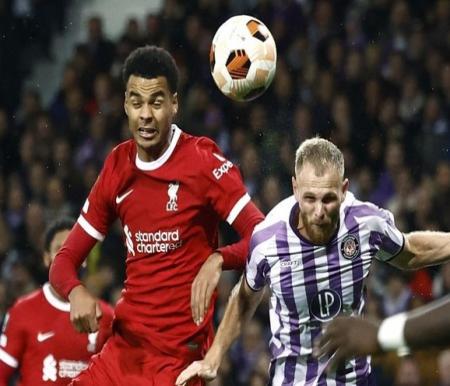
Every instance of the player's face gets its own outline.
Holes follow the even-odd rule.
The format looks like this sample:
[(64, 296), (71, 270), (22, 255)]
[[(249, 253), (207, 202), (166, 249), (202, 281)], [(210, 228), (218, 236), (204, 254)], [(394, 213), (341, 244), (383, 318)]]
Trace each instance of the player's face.
[(147, 162), (152, 161), (160, 157), (169, 145), (170, 139), (170, 132), (173, 116), (177, 113), (178, 105), (177, 94), (170, 91), (166, 77), (160, 77), (148, 79), (133, 75), (131, 75), (128, 81), (126, 91), (124, 107), (128, 118), (129, 128), (137, 145), (139, 158), (143, 161)]
[(321, 176), (316, 175), (314, 166), (310, 164), (305, 164), (297, 174), (296, 178), (292, 178), (294, 194), (300, 206), (300, 212), (298, 228), (301, 235), (305, 237), (313, 243), (321, 245), (328, 243), (336, 230), (339, 220), (339, 214), (340, 206), (344, 199), (348, 186), (348, 179), (343, 180), (335, 168), (330, 168)]
[(57, 232), (54, 236), (49, 247), (49, 251), (44, 252), (44, 262), (46, 266), (48, 268), (55, 258), (57, 253), (62, 246), (66, 239), (70, 231), (68, 230), (64, 230)]

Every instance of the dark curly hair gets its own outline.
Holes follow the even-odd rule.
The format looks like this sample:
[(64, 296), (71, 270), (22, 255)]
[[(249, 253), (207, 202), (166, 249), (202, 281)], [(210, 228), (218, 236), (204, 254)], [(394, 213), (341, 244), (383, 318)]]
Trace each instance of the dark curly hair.
[(56, 220), (51, 223), (48, 227), (45, 232), (44, 241), (44, 248), (46, 252), (50, 252), (50, 245), (53, 239), (57, 233), (63, 231), (67, 230), (71, 230), (75, 223), (75, 220), (69, 217), (64, 217)]
[(147, 46), (140, 47), (131, 52), (124, 64), (122, 72), (123, 83), (126, 85), (131, 75), (142, 77), (148, 79), (155, 78), (159, 76), (162, 76), (166, 78), (171, 92), (174, 93), (177, 91), (178, 83), (178, 70), (175, 61), (168, 51), (160, 47), (147, 45)]

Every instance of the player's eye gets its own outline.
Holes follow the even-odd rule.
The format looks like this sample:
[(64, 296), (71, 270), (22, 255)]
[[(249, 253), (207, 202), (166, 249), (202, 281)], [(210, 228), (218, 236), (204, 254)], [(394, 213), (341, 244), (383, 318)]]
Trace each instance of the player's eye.
[(324, 197), (322, 201), (323, 201), (324, 205), (325, 204), (331, 203), (336, 201), (337, 197), (333, 196), (328, 196)]

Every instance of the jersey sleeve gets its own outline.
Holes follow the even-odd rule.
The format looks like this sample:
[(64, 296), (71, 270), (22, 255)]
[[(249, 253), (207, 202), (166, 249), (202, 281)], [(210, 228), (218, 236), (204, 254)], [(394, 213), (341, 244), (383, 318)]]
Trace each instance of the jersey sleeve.
[(245, 276), (247, 283), (252, 290), (257, 291), (262, 289), (265, 285), (267, 281), (267, 276), (270, 268), (266, 257), (262, 250), (261, 244), (259, 241), (260, 237), (258, 235), (258, 231), (252, 235), (250, 243), (250, 249), (245, 271)]
[(206, 179), (202, 188), (209, 202), (220, 217), (231, 225), (242, 210), (251, 199), (246, 190), (240, 173), (237, 167), (230, 161), (225, 158), (217, 145), (212, 141), (206, 138), (201, 138), (199, 143), (203, 167), (206, 174)]
[(0, 360), (11, 368), (18, 368), (22, 358), (26, 345), (26, 330), (23, 322), (25, 318), (21, 315), (16, 303), (8, 312), (5, 316), (3, 324), (2, 331), (0, 338)]
[(112, 307), (106, 302), (100, 301), (100, 305), (102, 312), (102, 317), (99, 323), (99, 334), (98, 339), (97, 352), (100, 352), (102, 347), (108, 339), (112, 334), (112, 326), (114, 315), (114, 311)]
[(82, 211), (77, 221), (84, 230), (91, 236), (100, 241), (103, 241), (110, 225), (115, 219), (116, 215), (114, 211), (113, 199), (114, 191), (114, 182), (115, 180), (113, 171), (114, 167), (114, 151), (106, 158), (103, 168), (91, 190), (88, 197), (83, 206)]
[(376, 247), (377, 251), (375, 255), (376, 259), (386, 262), (392, 259), (396, 256), (403, 250), (405, 241), (403, 233), (396, 227), (393, 214), (389, 211), (384, 209), (380, 209), (382, 216), (380, 219), (378, 226), (379, 229), (371, 232), (370, 237), (370, 243)]

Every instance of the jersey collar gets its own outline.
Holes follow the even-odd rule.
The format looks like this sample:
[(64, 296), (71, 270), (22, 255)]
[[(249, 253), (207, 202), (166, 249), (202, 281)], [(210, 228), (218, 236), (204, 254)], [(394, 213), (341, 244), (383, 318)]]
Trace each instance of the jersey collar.
[(137, 152), (136, 153), (136, 157), (135, 162), (138, 169), (145, 171), (150, 171), (155, 170), (162, 166), (170, 157), (174, 150), (182, 131), (176, 124), (172, 124), (171, 128), (172, 132), (172, 137), (169, 146), (163, 154), (159, 158), (155, 160), (150, 162), (146, 162), (139, 159)]
[(70, 312), (70, 304), (69, 302), (65, 302), (57, 298), (51, 291), (50, 287), (50, 283), (46, 282), (43, 286), (43, 292), (46, 299), (50, 305), (59, 310), (65, 312)]

